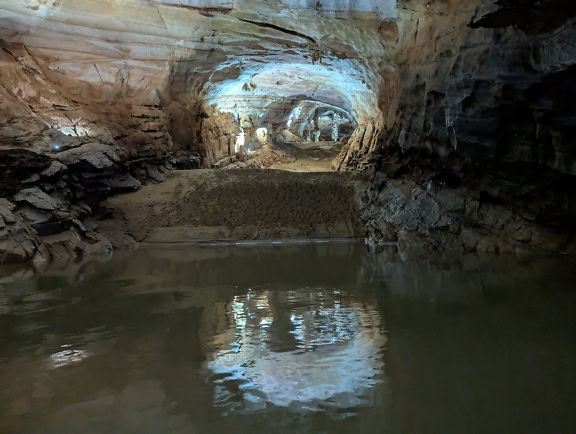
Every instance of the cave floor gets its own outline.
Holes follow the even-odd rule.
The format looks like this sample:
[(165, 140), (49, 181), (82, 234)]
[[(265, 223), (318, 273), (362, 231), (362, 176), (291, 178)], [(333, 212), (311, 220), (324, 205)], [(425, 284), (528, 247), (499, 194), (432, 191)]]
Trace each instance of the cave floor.
[(278, 162), (268, 168), (272, 169), (283, 170), (293, 172), (333, 172), (334, 170), (331, 165), (332, 160), (328, 159), (310, 157), (308, 158), (299, 158), (294, 161), (284, 162)]
[(234, 169), (230, 170), (208, 170), (173, 171), (162, 184), (149, 185), (136, 192), (117, 196), (109, 200), (115, 209), (115, 219), (102, 223), (101, 228), (105, 235), (113, 239), (118, 233), (127, 233), (139, 242), (153, 243), (295, 239), (334, 239), (363, 237), (364, 233), (360, 220), (360, 197), (367, 185), (367, 174), (360, 172), (295, 172), (287, 170)]
[(267, 168), (295, 172), (333, 172), (332, 163), (340, 151), (340, 146), (333, 146), (326, 150), (321, 146), (326, 146), (334, 142), (310, 142), (315, 146), (304, 149), (289, 145), (275, 145), (275, 147), (292, 157), (282, 161), (278, 161)]

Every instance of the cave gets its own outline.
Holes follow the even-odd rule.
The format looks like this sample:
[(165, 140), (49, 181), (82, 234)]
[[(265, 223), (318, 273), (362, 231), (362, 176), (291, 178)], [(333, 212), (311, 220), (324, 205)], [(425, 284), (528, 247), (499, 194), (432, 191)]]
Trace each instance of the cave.
[(0, 330), (0, 432), (469, 432), (573, 432), (576, 389), (573, 315), (576, 310), (576, 2), (559, 0), (0, 0)]

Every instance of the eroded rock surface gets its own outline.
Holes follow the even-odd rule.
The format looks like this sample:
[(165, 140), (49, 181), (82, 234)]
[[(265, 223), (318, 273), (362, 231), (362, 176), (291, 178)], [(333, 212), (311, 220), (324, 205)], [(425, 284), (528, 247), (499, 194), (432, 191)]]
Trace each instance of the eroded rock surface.
[[(576, 33), (574, 4), (566, 0), (363, 0), (351, 1), (177, 0), (0, 0), (0, 148), (5, 152), (0, 162), (0, 196), (13, 203), (16, 220), (42, 238), (75, 231), (82, 239), (95, 230), (86, 217), (100, 213), (101, 203), (112, 194), (135, 190), (144, 182), (163, 182), (166, 168), (265, 167), (262, 155), (277, 145), (305, 148), (331, 138), (342, 149), (332, 165), (339, 170), (370, 170), (375, 180), (364, 201), (364, 217), (372, 244), (391, 241), (462, 250), (528, 250), (570, 252), (574, 250), (575, 159)], [(42, 243), (31, 237), (32, 252)]]
[[(400, 240), (410, 244), (462, 250), (574, 252), (575, 189), (574, 102), (576, 95), (576, 28), (574, 7), (563, 1), (511, 1), (429, 2), (412, 0), (400, 2), (398, 12), (399, 44), (395, 57), (396, 70), (388, 87), (381, 90), (380, 108), (385, 115), (381, 124), (360, 126), (337, 161), (340, 169), (371, 167), (379, 173), (366, 197), (365, 216), (371, 241)], [(399, 184), (404, 186), (405, 198), (401, 204), (394, 191)], [(398, 209), (390, 209), (389, 199), (398, 205)]]
[(112, 243), (98, 233), (98, 220), (106, 216), (106, 211), (100, 202), (114, 193), (137, 190), (143, 183), (158, 182), (158, 177), (162, 177), (168, 166), (147, 164), (144, 168), (141, 161), (133, 162), (121, 159), (113, 147), (103, 144), (93, 143), (49, 156), (22, 149), (0, 150), (0, 165), (3, 169), (0, 173), (0, 248), (0, 263), (23, 262), (31, 260), (39, 262), (63, 258), (73, 258), (95, 253), (107, 254), (112, 251)]

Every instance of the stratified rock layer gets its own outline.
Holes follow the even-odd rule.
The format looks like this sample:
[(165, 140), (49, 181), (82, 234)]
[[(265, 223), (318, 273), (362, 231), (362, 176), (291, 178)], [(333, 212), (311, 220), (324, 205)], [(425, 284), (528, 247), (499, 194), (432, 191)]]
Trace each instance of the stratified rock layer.
[(169, 166), (159, 162), (126, 160), (122, 155), (123, 150), (110, 145), (91, 143), (51, 156), (45, 155), (22, 149), (0, 150), (0, 263), (23, 262), (32, 260), (41, 262), (56, 259), (69, 259), (94, 253), (109, 254), (112, 250), (114, 243), (97, 233), (99, 219), (106, 217), (107, 211), (100, 203), (112, 194), (137, 190), (143, 183), (158, 182), (164, 179), (164, 174)]
[(381, 91), (381, 110), (385, 115), (382, 123), (358, 129), (337, 162), (341, 169), (371, 167), (379, 173), (365, 199), (365, 217), (371, 242), (396, 241), (414, 245), (463, 250), (574, 252), (575, 186), (576, 92), (576, 27), (574, 6), (564, 1), (501, 1), (497, 6), (488, 1), (456, 2), (429, 2), (410, 0), (399, 4), (399, 45), (395, 59), (396, 67), (395, 90), (388, 93)]
[(26, 259), (41, 250), (42, 238), (65, 233), (99, 210), (102, 200), (114, 193), (137, 189), (142, 182), (162, 182), (165, 167), (189, 168), (223, 166), (262, 167), (262, 161), (245, 162), (247, 153), (280, 143), (290, 146), (333, 136), (328, 119), (343, 125), (343, 138), (350, 136), (333, 165), (340, 170), (371, 169), (375, 179), (364, 200), (364, 218), (372, 244), (390, 241), (459, 250), (574, 251), (575, 196), (576, 46), (575, 6), (567, 0), (379, 0), (266, 1), (262, 0), (0, 0), (0, 149), (5, 150), (0, 196), (10, 202), (2, 210), (4, 220), (17, 220), (0, 237), (11, 244), (15, 233), (28, 233)]

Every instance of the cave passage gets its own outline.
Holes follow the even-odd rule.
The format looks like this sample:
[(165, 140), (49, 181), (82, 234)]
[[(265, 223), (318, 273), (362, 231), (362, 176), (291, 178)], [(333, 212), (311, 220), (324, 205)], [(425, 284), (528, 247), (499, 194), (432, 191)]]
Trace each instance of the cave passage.
[(576, 63), (576, 0), (0, 0), (0, 433), (378, 433), (574, 433), (576, 425)]
[[(575, 12), (566, 0), (319, 0), (105, 0), (0, 0), (0, 255), (11, 262), (42, 261), (61, 256), (76, 257), (155, 239), (176, 241), (189, 225), (200, 239), (271, 239), (275, 237), (365, 237), (372, 248), (391, 243), (403, 248), (449, 249), (458, 252), (503, 252), (576, 253), (574, 218), (576, 214), (575, 90)], [(283, 202), (293, 204), (294, 222), (285, 222), (277, 209)], [(321, 213), (335, 200), (351, 205), (333, 215)], [(319, 173), (328, 174), (325, 185), (310, 186)], [(134, 217), (144, 214), (158, 227), (149, 227)], [(219, 202), (196, 193), (217, 190)], [(207, 215), (217, 224), (205, 226)], [(122, 193), (116, 208), (109, 206)], [(307, 217), (308, 228), (298, 225)], [(261, 209), (257, 217), (248, 210)], [(126, 221), (140, 222), (127, 228)], [(252, 219), (232, 218), (244, 214)]]
[[(238, 72), (236, 64), (232, 78), (228, 78), (223, 74), (215, 74), (216, 78), (204, 85), (205, 101), (211, 108), (208, 115), (215, 119), (206, 122), (222, 130), (230, 131), (233, 141), (230, 153), (214, 163), (218, 167), (230, 165), (237, 167), (239, 163), (229, 162), (240, 159), (245, 163), (255, 159), (265, 163), (265, 167), (299, 171), (326, 171), (335, 169), (334, 161), (358, 127), (370, 115), (374, 117), (379, 110), (370, 104), (376, 98), (358, 75), (358, 65), (353, 62), (342, 62), (337, 71), (332, 63), (339, 63), (338, 58), (316, 63), (304, 63), (276, 62), (268, 64), (242, 62), (242, 72)], [(282, 155), (284, 160), (268, 166), (269, 150), (276, 157)], [(233, 67), (228, 65), (221, 70), (228, 71)], [(208, 141), (206, 147), (212, 146)]]

